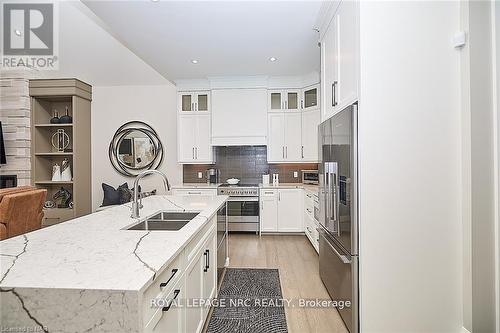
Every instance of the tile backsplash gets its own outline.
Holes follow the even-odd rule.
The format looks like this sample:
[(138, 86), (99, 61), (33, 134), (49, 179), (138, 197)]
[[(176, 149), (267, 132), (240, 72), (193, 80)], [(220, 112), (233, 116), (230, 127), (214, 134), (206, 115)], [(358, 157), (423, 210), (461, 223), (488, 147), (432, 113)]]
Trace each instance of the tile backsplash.
[[(183, 165), (183, 183), (202, 183), (207, 181), (206, 176), (206, 170), (210, 168), (215, 168), (219, 170), (220, 174), (220, 181), (224, 183), (227, 178), (236, 178), (240, 179), (242, 183), (261, 183), (263, 174), (268, 174), (278, 173), (280, 182), (283, 183), (300, 183), (302, 179), (301, 170), (317, 170), (319, 164), (315, 163), (293, 163), (271, 164), (267, 163), (267, 146), (236, 146), (222, 147), (215, 147), (216, 160), (216, 164), (205, 164), (201, 165), (193, 164), (187, 164)], [(198, 172), (202, 173), (203, 178), (198, 178)], [(293, 177), (295, 170), (298, 174), (297, 178)]]

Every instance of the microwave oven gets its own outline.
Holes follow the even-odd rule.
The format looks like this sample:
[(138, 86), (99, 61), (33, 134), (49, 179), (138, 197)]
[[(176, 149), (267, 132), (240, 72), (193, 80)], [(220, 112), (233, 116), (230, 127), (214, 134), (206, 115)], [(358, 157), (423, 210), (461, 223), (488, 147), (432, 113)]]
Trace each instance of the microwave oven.
[(302, 170), (302, 183), (305, 184), (309, 184), (318, 185), (319, 183), (319, 181), (318, 170)]

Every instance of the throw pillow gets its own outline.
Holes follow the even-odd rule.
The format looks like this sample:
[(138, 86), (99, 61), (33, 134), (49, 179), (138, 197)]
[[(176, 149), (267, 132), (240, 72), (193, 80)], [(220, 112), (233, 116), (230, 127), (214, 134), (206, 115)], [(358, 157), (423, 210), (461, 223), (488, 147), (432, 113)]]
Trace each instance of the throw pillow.
[(128, 185), (129, 184), (125, 183), (121, 185), (116, 189), (108, 184), (102, 183), (102, 187), (104, 194), (103, 202), (101, 206), (119, 205), (120, 204), (120, 189), (124, 188), (128, 189)]

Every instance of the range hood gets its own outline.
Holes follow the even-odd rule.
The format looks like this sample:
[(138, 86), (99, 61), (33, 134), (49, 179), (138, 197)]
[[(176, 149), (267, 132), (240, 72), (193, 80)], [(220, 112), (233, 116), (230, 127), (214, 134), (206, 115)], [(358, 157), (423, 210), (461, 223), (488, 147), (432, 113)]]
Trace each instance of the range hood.
[(215, 89), (211, 91), (212, 105), (212, 146), (244, 146), (267, 145), (267, 90), (262, 88), (256, 89)]

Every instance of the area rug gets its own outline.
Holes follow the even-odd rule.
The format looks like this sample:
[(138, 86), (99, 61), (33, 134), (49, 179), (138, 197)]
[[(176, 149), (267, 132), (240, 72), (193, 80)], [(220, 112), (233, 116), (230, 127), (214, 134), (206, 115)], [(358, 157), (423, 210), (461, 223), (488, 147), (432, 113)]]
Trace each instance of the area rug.
[(278, 333), (287, 332), (287, 323), (282, 300), (282, 294), (279, 276), (279, 271), (276, 269), (246, 269), (228, 268), (222, 282), (218, 298), (219, 302), (219, 306), (214, 307), (207, 329), (207, 333), (222, 333), (227, 332), (250, 333)]

